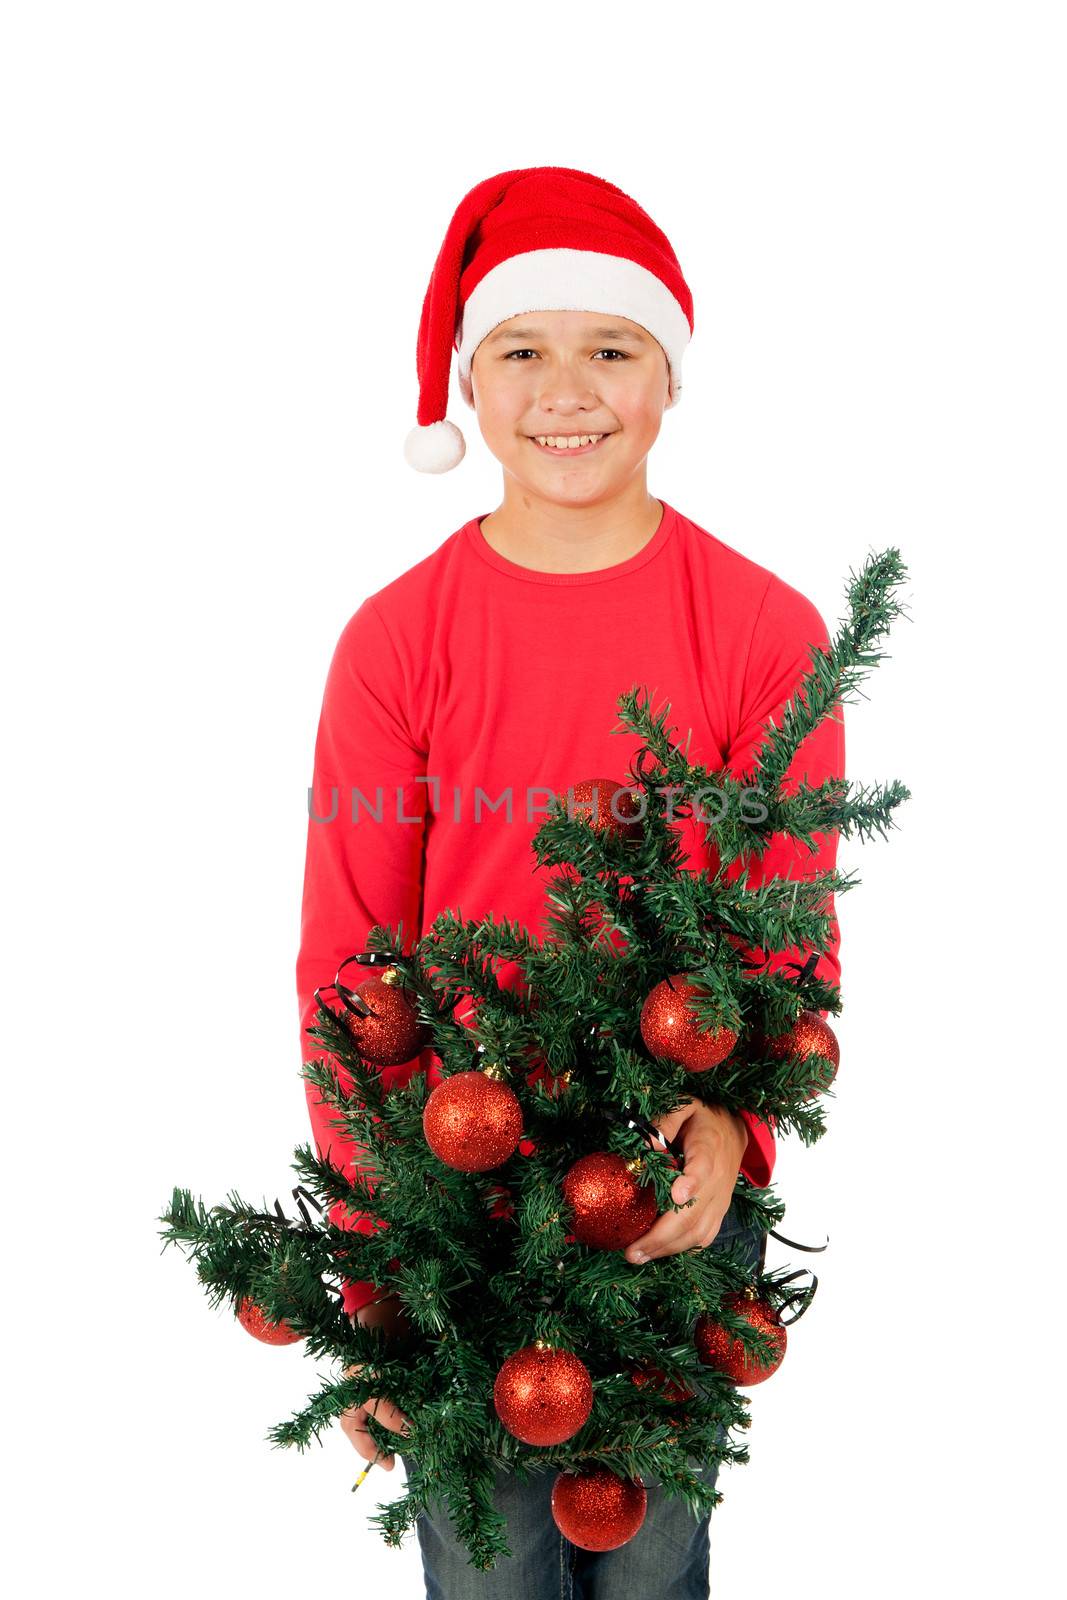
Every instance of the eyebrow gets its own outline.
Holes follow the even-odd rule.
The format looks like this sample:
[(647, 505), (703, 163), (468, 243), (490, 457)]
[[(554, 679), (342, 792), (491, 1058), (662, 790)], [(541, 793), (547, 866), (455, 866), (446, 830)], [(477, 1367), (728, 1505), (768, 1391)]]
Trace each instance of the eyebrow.
[[(643, 343), (643, 336), (628, 329), (612, 326), (599, 326), (588, 331), (591, 338), (630, 342), (636, 344)], [(500, 330), (489, 336), (489, 342), (493, 343), (511, 340), (534, 340), (544, 337), (544, 331), (533, 326)]]

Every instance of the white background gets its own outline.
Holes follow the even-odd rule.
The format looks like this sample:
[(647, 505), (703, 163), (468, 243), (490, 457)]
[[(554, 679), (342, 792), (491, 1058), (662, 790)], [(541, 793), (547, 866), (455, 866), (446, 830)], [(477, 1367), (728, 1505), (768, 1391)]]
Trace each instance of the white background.
[(400, 450), (416, 414), (415, 340), (426, 282), (451, 212), (469, 187), (497, 170), (550, 162), (597, 172), (632, 193), (671, 237), (696, 300), (683, 403), (668, 415), (649, 463), (649, 490), (801, 589), (835, 622), (848, 569), (892, 542), (908, 561), (910, 614), (847, 724), (850, 777), (905, 780), (914, 792), (891, 839), (841, 850), (863, 884), (840, 902), (846, 1010), (831, 1134), (813, 1151), (783, 1143), (776, 1174), (791, 1238), (832, 1243), (819, 1258), (772, 1248), (769, 1263), (815, 1264), (821, 1287), (775, 1380), (753, 1393), (752, 1464), (725, 1474), (713, 1535), (713, 1593), (788, 1592), (793, 1600), (1042, 1590), (1054, 1506), (1044, 1452), (1059, 1445), (1061, 1325), (1049, 1315), (1060, 1242), (1061, 730), (1064, 383), (1063, 47), (1055, 6), (948, 4), (405, 9), (384, 19), (350, 5), (54, 3), (7, 10), (2, 45), (3, 374), (6, 984), (12, 1020), (4, 1193), (9, 1466), (17, 1469), (26, 1594), (71, 1595), (102, 1579), (113, 1596), (423, 1593), (415, 1544), (391, 1552), (364, 1519), (400, 1482), (376, 1469), (353, 1498), (357, 1456), (338, 1430), (304, 1456), (265, 1441), (319, 1381), (299, 1348), (263, 1348), (208, 1305), (178, 1250), (160, 1251), (156, 1219), (176, 1182), (214, 1201), (288, 1194), (291, 1147), (307, 1138), (293, 977), (313, 736), (330, 651), (360, 600), (500, 501), (500, 475), (453, 383), (450, 413), (468, 438), (467, 460), (439, 479), (411, 472)]

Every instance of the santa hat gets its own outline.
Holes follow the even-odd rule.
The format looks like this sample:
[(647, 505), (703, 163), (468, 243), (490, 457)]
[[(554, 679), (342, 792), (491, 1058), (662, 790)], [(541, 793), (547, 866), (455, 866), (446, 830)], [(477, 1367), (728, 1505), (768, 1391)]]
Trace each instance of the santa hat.
[(415, 470), (440, 474), (462, 460), (466, 446), (459, 428), (446, 418), (452, 350), (458, 353), (458, 383), (465, 402), (474, 407), (470, 373), (474, 351), (495, 326), (522, 312), (541, 310), (580, 310), (620, 315), (643, 326), (662, 346), (668, 362), (670, 384), (668, 406), (676, 404), (681, 392), (681, 357), (693, 331), (692, 297), (668, 238), (637, 203), (616, 186), (588, 173), (564, 167), (538, 167), (500, 172), (471, 188), (457, 207), (436, 260), (423, 303), (417, 349), (419, 392), (417, 423), (405, 439), (404, 456)]

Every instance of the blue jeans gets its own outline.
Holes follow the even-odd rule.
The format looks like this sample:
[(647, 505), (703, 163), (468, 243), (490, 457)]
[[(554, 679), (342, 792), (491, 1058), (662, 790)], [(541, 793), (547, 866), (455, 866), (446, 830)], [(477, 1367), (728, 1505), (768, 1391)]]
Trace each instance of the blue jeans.
[[(556, 1473), (547, 1470), (521, 1482), (512, 1474), (497, 1470), (493, 1504), (507, 1518), (506, 1537), (513, 1557), (498, 1557), (494, 1569), (485, 1573), (471, 1565), (466, 1548), (456, 1537), (446, 1509), (435, 1501), (419, 1516), (416, 1524), (428, 1600), (668, 1600), (709, 1600), (709, 1514), (697, 1521), (683, 1498), (669, 1496), (657, 1482), (646, 1482), (647, 1511), (639, 1531), (629, 1542), (611, 1551), (591, 1552), (576, 1547), (560, 1533), (551, 1515), (550, 1496)], [(756, 1268), (764, 1238), (762, 1230), (741, 1229), (732, 1206), (711, 1249), (739, 1245), (746, 1264)], [(716, 1482), (718, 1463), (699, 1468), (700, 1478), (713, 1487)]]

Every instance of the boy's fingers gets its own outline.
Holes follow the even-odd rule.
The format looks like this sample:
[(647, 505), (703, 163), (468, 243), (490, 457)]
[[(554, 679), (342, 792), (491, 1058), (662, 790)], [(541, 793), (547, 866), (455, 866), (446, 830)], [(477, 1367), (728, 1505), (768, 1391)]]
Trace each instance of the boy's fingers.
[[(636, 1264), (662, 1253), (672, 1253), (686, 1246), (686, 1242), (694, 1227), (695, 1219), (693, 1206), (683, 1211), (662, 1213), (649, 1230), (625, 1249), (626, 1259)], [(687, 1159), (685, 1172), (674, 1181), (671, 1191), (672, 1199), (679, 1205), (690, 1198), (707, 1174), (698, 1154), (692, 1163)]]
[[(626, 1259), (636, 1264), (665, 1255), (703, 1248), (716, 1236), (722, 1224), (722, 1216), (712, 1233), (707, 1226), (707, 1218), (711, 1214), (706, 1207), (701, 1213), (699, 1220), (690, 1221), (688, 1212), (684, 1214), (686, 1220), (679, 1225), (680, 1217), (674, 1214), (662, 1216), (650, 1231), (625, 1249)], [(674, 1224), (668, 1230), (667, 1223)]]
[(379, 1447), (365, 1425), (367, 1411), (365, 1407), (351, 1409), (341, 1414), (340, 1419), (342, 1430), (363, 1458), (391, 1471), (395, 1463), (393, 1454), (378, 1456)]
[(390, 1401), (384, 1397), (369, 1397), (361, 1406), (351, 1407), (341, 1414), (342, 1418), (351, 1419), (356, 1428), (366, 1432), (366, 1418), (371, 1415), (380, 1423), (391, 1431), (399, 1433), (406, 1433), (410, 1431), (410, 1420)]
[(702, 1140), (694, 1140), (687, 1146), (684, 1170), (672, 1183), (671, 1194), (676, 1204), (681, 1204), (690, 1199), (700, 1188), (705, 1190), (713, 1172), (713, 1151), (711, 1145)]
[(683, 1246), (692, 1228), (692, 1223), (688, 1212), (683, 1214), (668, 1213), (662, 1214), (651, 1229), (627, 1247), (625, 1253), (627, 1260), (638, 1263), (662, 1253), (673, 1253)]
[[(349, 1408), (343, 1415), (357, 1417), (361, 1426), (368, 1412), (392, 1431), (405, 1433), (410, 1431), (410, 1421), (391, 1401), (383, 1397), (370, 1397), (361, 1406)], [(357, 1374), (361, 1369), (361, 1363), (345, 1369), (344, 1376)]]
[(683, 1124), (695, 1109), (693, 1100), (688, 1100), (684, 1105), (672, 1112), (661, 1116), (654, 1124), (665, 1141), (669, 1143), (674, 1139)]
[(375, 1419), (394, 1432), (408, 1432), (410, 1425), (409, 1420), (389, 1399), (383, 1398), (379, 1400), (368, 1401)]
[(341, 1414), (340, 1423), (343, 1432), (364, 1459), (373, 1459), (376, 1447), (366, 1428), (358, 1418), (354, 1409)]
[[(685, 1170), (672, 1184), (671, 1195), (676, 1205), (686, 1205), (683, 1211), (663, 1213), (646, 1233), (625, 1249), (626, 1259), (636, 1264), (648, 1259), (698, 1247), (707, 1221), (707, 1212), (713, 1188), (715, 1148), (709, 1141), (694, 1139), (688, 1147)], [(695, 1194), (697, 1205), (686, 1204)]]

